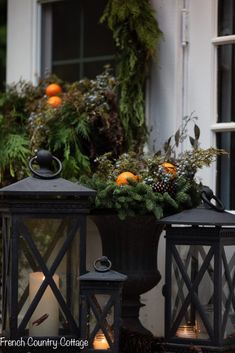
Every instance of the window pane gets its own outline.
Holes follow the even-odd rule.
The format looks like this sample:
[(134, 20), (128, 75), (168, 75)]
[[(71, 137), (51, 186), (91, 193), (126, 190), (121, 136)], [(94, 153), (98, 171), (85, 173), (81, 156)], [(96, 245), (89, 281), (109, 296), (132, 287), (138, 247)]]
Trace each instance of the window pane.
[(77, 1), (73, 1), (54, 3), (52, 7), (52, 38), (53, 46), (52, 50), (53, 54), (53, 61), (58, 60), (73, 59), (79, 57), (80, 53), (80, 20), (79, 16), (80, 10), (80, 1), (75, 0)]
[(54, 73), (64, 80), (71, 82), (85, 77), (94, 78), (103, 70), (104, 65), (110, 64), (114, 61), (115, 47), (111, 32), (106, 24), (101, 24), (100, 20), (108, 0), (100, 0), (96, 1), (92, 0), (61, 0), (61, 1), (44, 4), (42, 6), (42, 68), (41, 72), (43, 76), (48, 73)]
[(234, 89), (235, 81), (234, 82), (235, 76), (235, 45), (223, 45), (218, 48), (218, 122), (224, 122), (235, 121), (235, 93)]
[[(85, 63), (84, 66), (84, 77), (89, 78), (95, 78), (97, 75), (98, 74), (103, 72), (104, 71), (104, 67), (107, 63), (107, 61), (101, 61), (99, 62)], [(109, 60), (108, 63), (110, 63), (113, 67), (113, 60)]]
[(111, 30), (107, 29), (106, 25), (99, 23), (100, 17), (102, 16), (105, 6), (107, 2), (106, 0), (101, 0), (97, 1), (94, 8), (94, 0), (87, 0), (83, 2), (84, 6), (84, 57), (98, 56), (109, 55), (115, 53), (115, 48)]
[(218, 35), (221, 36), (230, 35), (235, 33), (234, 26), (235, 28), (235, 20), (234, 7), (235, 5), (234, 0), (219, 0), (218, 15)]
[(235, 132), (226, 132), (222, 133), (217, 133), (217, 144), (218, 148), (222, 148), (228, 152), (230, 152), (228, 156), (224, 155), (219, 157), (217, 166), (218, 170), (217, 193), (227, 209), (235, 209), (235, 185), (234, 181), (235, 161)]
[(79, 80), (79, 64), (68, 64), (64, 65), (53, 65), (53, 67), (52, 72), (58, 76), (59, 77), (69, 82), (73, 82)]

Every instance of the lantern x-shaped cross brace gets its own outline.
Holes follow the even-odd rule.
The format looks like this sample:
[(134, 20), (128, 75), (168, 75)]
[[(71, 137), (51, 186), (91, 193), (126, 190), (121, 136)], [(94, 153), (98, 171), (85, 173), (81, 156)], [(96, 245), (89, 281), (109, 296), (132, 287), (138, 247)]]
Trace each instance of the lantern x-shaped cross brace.
[[(175, 299), (175, 303), (172, 316), (173, 320), (175, 319), (179, 305), (185, 301), (185, 296), (183, 290), (184, 278), (180, 277), (178, 267), (175, 266), (174, 269), (175, 276), (177, 283), (177, 289), (178, 289), (176, 298)], [(193, 249), (200, 255), (203, 261), (205, 260), (207, 254), (206, 253), (203, 247), (203, 245), (199, 245), (195, 246), (196, 245), (190, 245), (185, 262), (185, 266), (186, 272), (188, 271), (190, 263), (190, 261), (193, 255)], [(212, 267), (210, 263), (207, 270), (208, 275), (212, 282), (213, 284), (213, 274), (214, 272)], [(186, 321), (190, 321), (188, 313), (187, 312), (185, 313)], [(207, 302), (210, 303), (212, 299), (212, 298)]]
[(102, 311), (99, 305), (99, 304), (96, 300), (92, 294), (92, 299), (89, 295), (88, 298), (89, 306), (90, 306), (94, 314), (97, 321), (97, 322), (90, 336), (90, 343), (91, 345), (93, 341), (95, 337), (95, 336), (101, 328), (104, 334), (107, 339), (109, 346), (112, 347), (113, 343), (110, 338), (110, 334), (107, 329), (106, 326), (108, 326), (108, 324), (106, 320), (107, 315), (109, 311), (113, 305), (113, 300), (111, 296), (108, 301), (103, 310)]
[(40, 267), (45, 277), (45, 278), (33, 300), (24, 317), (19, 327), (19, 331), (24, 331), (36, 307), (44, 293), (49, 284), (57, 300), (67, 319), (71, 329), (74, 332), (78, 332), (78, 327), (59, 290), (53, 279), (53, 276), (57, 268), (62, 260), (70, 245), (74, 237), (79, 226), (79, 220), (77, 220), (72, 226), (64, 243), (57, 255), (49, 271), (48, 269), (29, 232), (27, 227), (19, 221), (18, 227), (21, 232), (31, 251), (35, 256)]
[[(185, 296), (183, 291), (183, 287), (184, 281), (182, 277), (180, 278), (178, 267), (174, 266), (174, 271), (177, 283), (177, 289), (178, 289), (176, 298), (175, 299), (175, 304), (173, 310), (173, 314), (172, 316), (173, 320), (174, 320), (177, 313), (178, 306), (180, 305), (180, 302), (183, 303), (185, 299)], [(188, 269), (190, 264), (190, 260), (192, 255), (192, 250), (191, 252), (192, 246), (190, 246), (185, 263), (185, 268), (187, 272)], [(186, 319), (186, 321), (189, 321), (189, 316), (187, 312), (185, 313)]]
[(235, 310), (235, 298), (234, 294), (235, 286), (235, 274), (234, 272), (233, 279), (231, 277), (230, 271), (225, 252), (224, 248), (223, 247), (222, 256), (223, 262), (225, 271), (224, 276), (227, 280), (228, 285), (229, 289), (229, 295), (227, 300), (225, 304), (225, 310), (223, 318), (222, 327), (222, 336), (224, 336), (225, 331), (229, 313), (231, 308), (231, 302), (232, 304), (234, 312)]
[[(3, 238), (4, 244), (3, 248), (4, 252), (3, 263), (4, 268), (3, 269), (3, 274), (6, 278), (5, 277), (5, 281), (3, 277), (2, 299), (2, 303), (3, 313), (5, 313), (7, 309), (7, 301), (9, 297), (8, 298), (9, 284), (10, 269), (11, 249), (11, 244), (7, 227), (7, 223), (4, 218), (3, 220)], [(5, 327), (5, 323), (3, 321), (3, 327)], [(3, 315), (4, 318), (6, 318), (6, 315)]]
[[(232, 256), (229, 262), (228, 262), (224, 253), (223, 259), (224, 265), (224, 267), (227, 267), (227, 271), (226, 268), (222, 277), (222, 289), (226, 283), (226, 279), (227, 277), (229, 278), (233, 267), (235, 266), (235, 252)], [(213, 275), (214, 271), (211, 265), (210, 267), (209, 265), (208, 274), (213, 284)], [(203, 250), (203, 246), (201, 246), (200, 253), (203, 260), (205, 260), (206, 254), (204, 248)], [(222, 294), (222, 298), (224, 304), (227, 300), (227, 299), (225, 294), (223, 290)], [(208, 304), (211, 303), (213, 303), (213, 294), (212, 297), (208, 300)], [(235, 302), (233, 298), (233, 305), (235, 311)]]
[(176, 319), (172, 326), (170, 334), (171, 336), (175, 335), (176, 331), (180, 324), (186, 312), (189, 305), (193, 304), (198, 311), (204, 324), (211, 339), (213, 339), (213, 331), (210, 323), (203, 310), (197, 294), (196, 293), (197, 288), (201, 281), (209, 266), (214, 253), (213, 247), (211, 247), (200, 269), (192, 282), (189, 277), (186, 269), (175, 246), (172, 246), (172, 252), (177, 265), (181, 273), (184, 282), (188, 290), (188, 293), (184, 301)]
[[(63, 218), (63, 220), (59, 226), (44, 256), (43, 257), (45, 263), (49, 258), (58, 241), (58, 240), (63, 233), (65, 229), (67, 220)], [(25, 255), (29, 263), (29, 264), (34, 272), (38, 271), (38, 265), (36, 261), (34, 256), (29, 252), (25, 243), (22, 243), (22, 247)], [(29, 286), (28, 284), (21, 296), (18, 307), (19, 307), (19, 313), (28, 298), (29, 292)]]

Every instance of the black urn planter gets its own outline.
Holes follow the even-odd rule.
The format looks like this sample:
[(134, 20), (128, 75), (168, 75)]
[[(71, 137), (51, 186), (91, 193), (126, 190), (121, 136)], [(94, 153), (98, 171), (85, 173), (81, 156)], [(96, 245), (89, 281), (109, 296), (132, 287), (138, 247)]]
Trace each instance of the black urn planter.
[(112, 268), (117, 271), (126, 274), (128, 278), (124, 285), (122, 305), (122, 326), (129, 330), (146, 334), (150, 332), (139, 322), (139, 311), (140, 307), (144, 306), (140, 301), (140, 295), (148, 291), (158, 284), (161, 278), (160, 274), (157, 267), (157, 257), (158, 243), (160, 235), (164, 226), (158, 223), (156, 219), (152, 216), (140, 216), (127, 219), (123, 221), (118, 218), (116, 214), (102, 214), (98, 215), (92, 215), (91, 218), (96, 225), (100, 233), (102, 244), (103, 255), (107, 256), (112, 261)]

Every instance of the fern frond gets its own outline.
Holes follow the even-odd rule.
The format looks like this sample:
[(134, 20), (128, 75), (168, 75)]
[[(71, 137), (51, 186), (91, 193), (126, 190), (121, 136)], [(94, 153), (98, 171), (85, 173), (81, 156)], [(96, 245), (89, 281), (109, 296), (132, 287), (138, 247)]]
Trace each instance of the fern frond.
[(86, 116), (82, 115), (79, 119), (76, 127), (75, 130), (78, 136), (80, 135), (83, 138), (88, 141), (90, 141), (90, 135), (91, 131), (89, 123)]

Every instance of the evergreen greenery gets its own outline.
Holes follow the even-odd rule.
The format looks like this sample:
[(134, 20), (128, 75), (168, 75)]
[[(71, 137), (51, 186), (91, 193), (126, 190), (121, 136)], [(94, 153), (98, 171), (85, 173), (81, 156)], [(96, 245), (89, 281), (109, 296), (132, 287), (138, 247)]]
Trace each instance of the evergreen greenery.
[[(196, 118), (192, 115), (185, 118), (183, 123), (174, 136), (174, 139), (169, 138), (164, 146), (164, 151), (158, 152), (152, 156), (148, 156), (132, 152), (123, 154), (118, 158), (114, 158), (111, 153), (106, 154), (96, 159), (96, 171), (91, 177), (83, 176), (81, 182), (97, 191), (97, 193), (94, 205), (94, 209), (108, 209), (117, 213), (120, 219), (125, 219), (125, 217), (148, 214), (153, 214), (158, 219), (164, 216), (189, 208), (197, 206), (200, 201), (200, 195), (201, 185), (196, 179), (195, 175), (198, 169), (209, 165), (215, 160), (217, 155), (225, 152), (213, 148), (203, 149), (199, 147), (199, 142), (200, 130), (195, 122)], [(177, 153), (177, 148), (181, 149), (179, 145), (188, 137), (191, 142), (192, 149), (183, 153)], [(129, 171), (138, 177), (132, 179), (128, 178), (126, 183), (119, 183), (117, 178), (121, 173)], [(187, 125), (192, 122), (194, 123), (194, 136), (188, 136)]]
[(147, 129), (145, 123), (145, 108), (144, 104), (145, 98), (145, 84), (151, 62), (155, 54), (156, 48), (162, 33), (159, 28), (156, 19), (156, 15), (149, 0), (109, 0), (101, 21), (106, 21), (109, 27), (112, 31), (117, 48), (117, 60), (116, 73), (119, 84), (119, 114), (125, 133), (126, 142), (128, 149), (134, 147), (140, 150), (146, 139), (147, 133)]
[[(0, 94), (0, 181), (2, 185), (18, 180), (26, 175), (28, 157), (34, 155), (36, 150), (42, 148), (48, 149), (58, 157), (63, 162), (63, 174), (65, 178), (77, 180), (82, 173), (91, 173), (92, 161), (95, 157), (111, 150), (115, 157), (123, 151), (124, 136), (122, 127), (118, 117), (117, 108), (116, 81), (107, 67), (106, 70), (94, 80), (85, 79), (71, 84), (64, 83), (54, 76), (42, 80), (36, 87), (26, 82), (20, 82), (7, 88), (6, 92)], [(52, 82), (58, 82), (64, 90), (61, 95), (62, 103), (58, 108), (52, 108), (48, 103), (48, 98), (45, 94), (45, 88)]]
[(129, 180), (127, 185), (118, 186), (114, 179), (106, 181), (105, 178), (100, 178), (99, 174), (94, 174), (88, 182), (86, 177), (81, 178), (81, 181), (85, 182), (85, 184), (97, 190), (97, 194), (94, 206), (95, 209), (108, 209), (117, 213), (120, 219), (124, 219), (127, 217), (132, 217), (138, 215), (153, 214), (158, 219), (159, 219), (166, 215), (177, 212), (183, 209), (192, 207), (198, 205), (200, 200), (199, 196), (200, 186), (194, 181), (182, 178), (180, 182), (177, 186), (176, 194), (174, 198), (167, 192), (161, 193), (153, 191), (152, 186), (143, 181), (137, 182)]
[[(91, 160), (98, 156), (110, 150), (115, 157), (132, 148), (141, 150), (147, 135), (144, 110), (144, 87), (150, 64), (155, 52), (161, 33), (158, 27), (154, 11), (148, 0), (139, 1), (135, 0), (109, 0), (102, 18), (113, 32), (113, 36), (117, 47), (117, 59), (116, 78), (113, 77), (108, 69), (94, 80), (82, 80), (70, 85), (64, 83), (54, 76), (48, 77), (40, 82), (36, 87), (29, 83), (23, 81), (7, 88), (5, 93), (0, 93), (0, 145), (1, 149), (0, 162), (0, 181), (2, 185), (12, 182), (27, 175), (27, 160), (38, 148), (45, 148), (56, 154), (63, 162), (64, 177), (76, 179), (83, 173), (90, 173), (92, 169)], [(48, 106), (44, 88), (51, 82), (57, 82), (63, 86), (62, 105), (55, 110)], [(0, 32), (1, 38), (5, 38), (4, 33)]]

